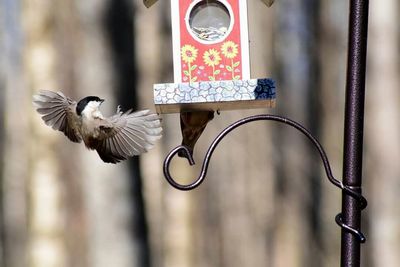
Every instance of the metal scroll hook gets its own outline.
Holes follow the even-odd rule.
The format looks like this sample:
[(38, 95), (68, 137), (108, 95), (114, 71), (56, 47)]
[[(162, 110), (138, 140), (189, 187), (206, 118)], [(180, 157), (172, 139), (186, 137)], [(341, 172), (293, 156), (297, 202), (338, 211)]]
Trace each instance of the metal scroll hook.
[(191, 184), (183, 185), (175, 181), (172, 177), (169, 170), (170, 164), (176, 154), (181, 151), (186, 158), (187, 158), (190, 165), (194, 165), (195, 163), (191, 153), (190, 153), (189, 149), (182, 145), (175, 148), (169, 153), (165, 159), (163, 169), (166, 180), (175, 188), (181, 190), (186, 191), (194, 189), (202, 183), (206, 176), (211, 157), (215, 149), (219, 143), (226, 135), (239, 126), (255, 121), (273, 121), (293, 127), (309, 139), (316, 149), (319, 154), (323, 164), (327, 178), (333, 184), (358, 200), (361, 208), (365, 208), (367, 205), (366, 199), (359, 193), (344, 184), (333, 176), (328, 158), (322, 146), (314, 136), (302, 125), (288, 118), (280, 116), (267, 114), (262, 114), (244, 118), (230, 125), (219, 134), (212, 143), (207, 151), (201, 170), (200, 175)]
[(261, 114), (244, 118), (230, 125), (219, 134), (212, 143), (207, 151), (201, 170), (200, 175), (192, 183), (184, 185), (177, 182), (172, 177), (169, 170), (171, 162), (175, 155), (181, 151), (182, 153), (187, 159), (190, 165), (194, 165), (195, 163), (191, 153), (185, 146), (178, 146), (171, 151), (164, 160), (164, 165), (163, 169), (166, 180), (175, 188), (181, 190), (186, 191), (194, 189), (202, 183), (206, 176), (209, 164), (212, 154), (219, 143), (227, 134), (236, 128), (249, 122), (265, 120), (268, 121), (274, 121), (288, 125), (298, 130), (311, 140), (314, 145), (317, 149), (322, 159), (328, 179), (338, 187), (343, 188), (341, 182), (334, 178), (332, 174), (328, 159), (322, 147), (313, 135), (306, 130), (303, 126), (296, 122), (284, 117), (266, 114)]
[(170, 184), (177, 189), (187, 191), (187, 190), (191, 190), (195, 188), (201, 183), (204, 178), (199, 177), (193, 182), (191, 184), (185, 185), (180, 184), (175, 181), (172, 177), (169, 170), (170, 164), (172, 160), (179, 151), (182, 151), (184, 156), (188, 161), (191, 166), (195, 164), (195, 162), (192, 155), (187, 147), (180, 145), (172, 150), (167, 156), (165, 159), (164, 164), (163, 170), (164, 174), (165, 177)]

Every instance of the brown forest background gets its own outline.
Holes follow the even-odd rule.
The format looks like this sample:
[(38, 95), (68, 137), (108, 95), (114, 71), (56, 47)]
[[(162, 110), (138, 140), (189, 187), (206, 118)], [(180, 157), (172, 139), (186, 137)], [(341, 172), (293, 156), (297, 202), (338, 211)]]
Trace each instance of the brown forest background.
[[(222, 142), (215, 153), (205, 183), (193, 192), (179, 192), (168, 185), (162, 176), (162, 162), (167, 152), (180, 143), (179, 115), (163, 115), (164, 137), (150, 153), (115, 166), (102, 163), (94, 152), (89, 152), (81, 145), (72, 144), (62, 135), (45, 126), (34, 111), (31, 102), (32, 95), (40, 89), (60, 90), (77, 100), (86, 95), (97, 95), (108, 99), (103, 106), (104, 113), (110, 116), (117, 106), (154, 109), (152, 102), (152, 84), (173, 81), (169, 0), (160, 1), (149, 10), (144, 7), (141, 1), (115, 0), (54, 1), (48, 0), (2, 0), (0, 4), (0, 173), (0, 266), (9, 267), (131, 266), (146, 267), (339, 266), (340, 230), (334, 222), (334, 216), (341, 210), (341, 193), (326, 181), (318, 155), (306, 139), (291, 129), (273, 123), (257, 122), (238, 129)], [(245, 116), (265, 112), (284, 115), (303, 123), (319, 138), (330, 158), (335, 176), (341, 179), (343, 121), (349, 1), (279, 0), (269, 9), (258, 0), (248, 0), (250, 25), (252, 77), (272, 77), (277, 81), (278, 95), (277, 108), (272, 110), (225, 111), (210, 123), (198, 144), (195, 158), (199, 163), (212, 139), (227, 125)], [(363, 228), (369, 240), (362, 247), (363, 266), (400, 267), (400, 206), (398, 202), (400, 190), (400, 100), (399, 96), (400, 6), (398, 0), (383, 0), (370, 2), (370, 11), (363, 178), (364, 192), (370, 204), (363, 214)], [(176, 160), (173, 166), (174, 174), (188, 181), (198, 173), (199, 167), (190, 168), (185, 160)]]

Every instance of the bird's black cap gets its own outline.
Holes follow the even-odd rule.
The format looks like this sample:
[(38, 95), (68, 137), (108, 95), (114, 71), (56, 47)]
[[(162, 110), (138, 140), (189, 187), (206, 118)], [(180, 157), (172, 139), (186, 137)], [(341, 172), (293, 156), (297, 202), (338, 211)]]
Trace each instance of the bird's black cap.
[(92, 101), (101, 102), (105, 101), (104, 100), (96, 96), (87, 96), (79, 101), (76, 107), (76, 113), (80, 116), (82, 112), (88, 103)]

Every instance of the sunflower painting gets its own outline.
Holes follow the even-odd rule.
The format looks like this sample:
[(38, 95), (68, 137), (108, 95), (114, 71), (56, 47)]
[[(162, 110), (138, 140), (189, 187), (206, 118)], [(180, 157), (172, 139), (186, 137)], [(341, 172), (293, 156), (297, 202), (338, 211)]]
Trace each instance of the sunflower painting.
[(224, 42), (221, 47), (221, 51), (224, 56), (225, 57), (230, 60), (231, 64), (230, 65), (226, 65), (225, 67), (231, 74), (232, 80), (238, 80), (240, 77), (240, 75), (236, 75), (235, 77), (235, 68), (236, 68), (240, 65), (240, 61), (238, 61), (234, 62), (234, 58), (238, 55), (238, 45), (232, 41), (226, 41), (228, 42)]
[(203, 55), (203, 60), (206, 65), (210, 67), (212, 67), (212, 75), (208, 76), (209, 80), (214, 81), (216, 80), (216, 74), (217, 76), (220, 72), (220, 69), (217, 69), (216, 71), (215, 66), (217, 66), (221, 61), (220, 52), (214, 49), (210, 49), (206, 51), (205, 51)]
[(197, 81), (197, 77), (196, 76), (192, 76), (192, 72), (197, 68), (197, 65), (190, 65), (196, 60), (198, 53), (198, 49), (191, 45), (185, 45), (181, 48), (181, 52), (182, 60), (188, 65), (188, 69), (187, 70), (183, 70), (184, 75), (188, 77), (189, 81), (189, 82), (193, 82)]
[(196, 82), (210, 80), (208, 81), (227, 80), (237, 80), (241, 79), (242, 65), (240, 59), (240, 48), (238, 44), (231, 40), (227, 40), (221, 44), (214, 45), (205, 49), (189, 44), (183, 45), (180, 50), (182, 65), (182, 78), (184, 82)]

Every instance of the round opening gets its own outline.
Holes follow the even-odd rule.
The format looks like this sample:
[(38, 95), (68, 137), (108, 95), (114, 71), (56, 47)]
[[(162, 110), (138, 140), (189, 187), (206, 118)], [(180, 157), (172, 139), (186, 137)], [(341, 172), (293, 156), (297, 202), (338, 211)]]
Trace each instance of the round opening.
[(210, 0), (202, 0), (192, 5), (192, 8), (189, 8), (188, 12), (189, 16), (187, 20), (188, 24), (189, 30), (194, 38), (199, 41), (205, 43), (216, 43), (222, 41), (229, 33), (232, 27), (232, 23), (230, 7), (222, 1)]

